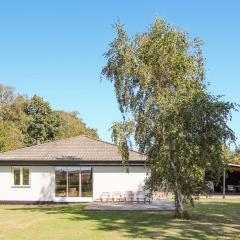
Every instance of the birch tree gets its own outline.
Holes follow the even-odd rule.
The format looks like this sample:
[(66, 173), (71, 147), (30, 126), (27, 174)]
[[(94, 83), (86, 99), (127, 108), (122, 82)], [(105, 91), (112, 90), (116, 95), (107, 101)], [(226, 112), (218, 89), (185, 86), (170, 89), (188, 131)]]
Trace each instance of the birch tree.
[(216, 178), (221, 175), (224, 163), (222, 155), (222, 145), (235, 140), (234, 134), (227, 124), (235, 105), (229, 102), (225, 102), (218, 96), (213, 96), (208, 92), (205, 78), (204, 61), (202, 53), (202, 40), (190, 38), (188, 34), (169, 24), (159, 17), (155, 22), (145, 32), (129, 37), (123, 26), (119, 23), (115, 25), (117, 37), (110, 43), (108, 51), (104, 55), (106, 59), (106, 64), (102, 70), (102, 74), (114, 84), (116, 96), (123, 118), (121, 122), (115, 122), (112, 127), (112, 134), (114, 142), (118, 144), (124, 164), (128, 164), (129, 150), (133, 139), (140, 152), (147, 155), (146, 165), (151, 170), (146, 183), (147, 187), (152, 193), (160, 187), (166, 192), (173, 192), (175, 198), (176, 216), (183, 217), (183, 201), (189, 201), (193, 204), (194, 198), (207, 192), (205, 180), (205, 171), (212, 171)]

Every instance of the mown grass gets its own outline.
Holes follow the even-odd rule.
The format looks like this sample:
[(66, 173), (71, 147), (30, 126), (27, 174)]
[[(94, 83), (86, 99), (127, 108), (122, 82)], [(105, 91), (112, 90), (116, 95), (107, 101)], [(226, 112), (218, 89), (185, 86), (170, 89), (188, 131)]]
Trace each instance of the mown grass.
[(240, 198), (236, 199), (202, 199), (196, 203), (195, 207), (185, 206), (190, 215), (190, 220), (181, 220), (173, 218), (173, 212), (130, 212), (108, 211), (104, 212), (90, 211), (84, 211), (86, 204), (70, 205), (45, 205), (41, 206), (29, 205), (0, 205), (0, 239), (9, 240), (13, 239), (36, 240), (44, 239), (55, 240), (75, 240), (80, 239), (89, 240), (114, 239), (118, 240), (123, 239), (240, 239)]

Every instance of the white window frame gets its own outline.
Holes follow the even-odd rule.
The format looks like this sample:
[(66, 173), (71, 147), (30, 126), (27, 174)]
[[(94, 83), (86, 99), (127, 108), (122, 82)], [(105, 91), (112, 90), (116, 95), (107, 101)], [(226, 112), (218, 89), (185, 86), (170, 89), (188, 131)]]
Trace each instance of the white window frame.
[[(31, 186), (31, 175), (30, 168), (27, 166), (12, 166), (11, 174), (12, 176), (12, 187), (17, 188), (30, 188)], [(23, 169), (25, 168), (29, 170), (29, 185), (23, 185)], [(15, 185), (14, 182), (14, 169), (20, 169), (20, 185)]]

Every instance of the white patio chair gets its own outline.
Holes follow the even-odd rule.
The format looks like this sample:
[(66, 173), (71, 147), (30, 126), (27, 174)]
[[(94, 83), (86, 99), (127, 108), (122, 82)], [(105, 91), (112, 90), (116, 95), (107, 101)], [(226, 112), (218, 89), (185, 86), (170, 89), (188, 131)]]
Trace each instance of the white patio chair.
[(100, 196), (101, 203), (102, 202), (105, 200), (105, 201), (109, 201), (110, 199), (110, 193), (108, 192), (102, 192)]
[(144, 191), (137, 191), (136, 196), (137, 202), (139, 203), (140, 202), (144, 202), (145, 204), (146, 200), (146, 196)]
[(232, 185), (227, 185), (227, 188), (228, 192), (235, 192), (234, 186)]
[(113, 202), (115, 201), (119, 201), (120, 202), (122, 198), (121, 194), (122, 193), (118, 191), (114, 191), (112, 194), (112, 198)]
[(126, 203), (127, 202), (133, 202), (134, 198), (134, 193), (131, 191), (126, 191), (124, 195)]

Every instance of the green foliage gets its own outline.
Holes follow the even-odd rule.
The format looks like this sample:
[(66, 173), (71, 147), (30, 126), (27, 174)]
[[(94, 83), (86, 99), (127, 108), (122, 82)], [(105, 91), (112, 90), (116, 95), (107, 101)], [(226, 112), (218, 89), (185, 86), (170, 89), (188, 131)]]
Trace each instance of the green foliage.
[(78, 118), (76, 113), (70, 113), (62, 111), (56, 111), (51, 108), (48, 102), (44, 101), (41, 97), (35, 95), (30, 99), (21, 95), (15, 95), (13, 88), (0, 85), (0, 118), (1, 128), (0, 151), (5, 151), (14, 149), (25, 146), (30, 146), (36, 144), (36, 141), (46, 142), (54, 140), (66, 138), (83, 134), (98, 138), (97, 130), (87, 127), (86, 125), (82, 120)]
[(120, 122), (116, 122), (112, 127), (112, 138), (115, 144), (118, 144), (119, 151), (121, 152), (122, 156), (123, 164), (124, 166), (128, 165), (129, 153), (129, 146), (131, 147), (132, 145), (130, 139), (131, 135), (133, 132), (135, 127), (133, 121), (125, 121), (124, 123)]
[(237, 146), (233, 152), (231, 154), (231, 151), (228, 155), (228, 159), (227, 157), (229, 163), (235, 163), (240, 164), (240, 146)]
[(10, 122), (0, 120), (0, 152), (2, 152), (16, 149), (21, 147), (24, 145), (23, 142), (24, 137), (20, 130), (12, 123)]
[(123, 118), (123, 122), (113, 124), (113, 136), (115, 143), (118, 143), (124, 162), (128, 156), (129, 144), (132, 135), (136, 145), (142, 153), (147, 154), (147, 163), (151, 173), (147, 181), (147, 186), (152, 192), (160, 187), (175, 194), (175, 199), (177, 215), (183, 215), (183, 200), (193, 202), (193, 197), (206, 192), (205, 171), (213, 171), (216, 178), (221, 174), (224, 163), (222, 145), (235, 140), (233, 132), (228, 126), (227, 122), (235, 105), (231, 103), (222, 101), (220, 97), (209, 94), (206, 87), (204, 65), (202, 53), (202, 42), (198, 39), (190, 39), (187, 34), (168, 24), (159, 17), (146, 32), (138, 34), (131, 38), (127, 34), (123, 26), (119, 24), (115, 25), (117, 36), (111, 44), (109, 49), (105, 54), (107, 62), (101, 73), (114, 83), (116, 95)]
[(25, 141), (26, 143), (28, 138), (28, 134), (27, 130), (31, 120), (31, 117), (25, 113), (25, 107), (27, 103), (27, 99), (23, 96), (19, 95), (15, 97), (13, 102), (10, 104), (6, 105), (3, 109), (3, 114), (1, 114), (3, 120), (6, 121), (13, 122), (21, 131), (24, 135), (25, 137)]
[(11, 87), (0, 85), (0, 104), (1, 106), (5, 106), (14, 102), (15, 97), (13, 92), (15, 88)]
[(96, 130), (91, 128), (88, 128), (84, 122), (79, 118), (78, 117), (79, 112), (69, 112), (59, 111), (57, 112), (62, 122), (62, 123), (58, 136), (58, 138), (62, 139), (74, 136), (82, 135), (83, 134), (91, 137), (98, 138), (99, 138)]
[(231, 162), (231, 160), (233, 156), (233, 154), (229, 146), (225, 145), (223, 145), (222, 148), (222, 157), (224, 158), (224, 162), (228, 163), (226, 162)]
[(52, 110), (48, 102), (45, 102), (42, 98), (35, 95), (30, 100), (26, 102), (24, 109), (25, 114), (29, 117), (30, 121), (29, 119), (27, 130), (28, 135), (27, 140), (27, 145), (32, 145), (37, 142), (35, 141), (38, 139), (42, 142), (44, 142), (51, 141), (56, 139), (59, 133), (61, 125), (61, 120), (59, 116), (56, 112)]

